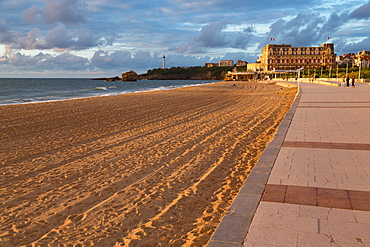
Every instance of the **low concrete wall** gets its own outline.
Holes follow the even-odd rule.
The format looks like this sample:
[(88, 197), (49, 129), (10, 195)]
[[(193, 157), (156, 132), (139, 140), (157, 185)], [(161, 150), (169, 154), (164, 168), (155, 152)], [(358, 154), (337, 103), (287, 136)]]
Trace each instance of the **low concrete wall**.
[(291, 83), (279, 81), (275, 83), (277, 84), (275, 85), (278, 85), (284, 87), (290, 88), (295, 87), (297, 87), (297, 85)]
[(340, 82), (336, 81), (322, 81), (316, 80), (314, 81), (310, 81), (309, 83), (321, 84), (322, 85), (333, 86), (338, 87), (340, 86)]
[(269, 80), (265, 81), (259, 81), (257, 82), (269, 85), (277, 85), (283, 87), (290, 88), (297, 87), (297, 85), (292, 83), (293, 82), (289, 82), (278, 80)]
[[(317, 80), (312, 80), (312, 78), (301, 78), (300, 77), (299, 82), (311, 83), (325, 85), (329, 86), (333, 86), (337, 87), (340, 86), (340, 82), (336, 81), (324, 81), (324, 78), (320, 78), (320, 80), (316, 79)], [(290, 84), (289, 82), (289, 80), (284, 80), (280, 78), (281, 79), (277, 78), (273, 80), (275, 81), (279, 81), (276, 83), (286, 84)], [(298, 82), (298, 80), (296, 81), (294, 78), (294, 81), (290, 81), (290, 82)]]

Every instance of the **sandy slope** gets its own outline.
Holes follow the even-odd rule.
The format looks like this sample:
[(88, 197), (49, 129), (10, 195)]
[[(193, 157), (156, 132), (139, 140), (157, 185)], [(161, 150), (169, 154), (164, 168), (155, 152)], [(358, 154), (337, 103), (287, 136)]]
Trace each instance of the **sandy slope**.
[(0, 107), (0, 222), (0, 238), (1, 246), (27, 245), (32, 246), (60, 246), (71, 244), (78, 246), (198, 246), (205, 245), (267, 143), (271, 138), (279, 122), (289, 108), (294, 96), (278, 86), (244, 82), (232, 83), (223, 82), (205, 86), (166, 91), (48, 103)]

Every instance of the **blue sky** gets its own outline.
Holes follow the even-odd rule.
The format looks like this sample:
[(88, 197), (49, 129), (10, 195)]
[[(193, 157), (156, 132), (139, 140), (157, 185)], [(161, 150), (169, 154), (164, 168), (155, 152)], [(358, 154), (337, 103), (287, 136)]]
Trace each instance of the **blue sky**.
[(356, 53), (360, 50), (370, 50), (370, 2), (359, 0), (338, 1), (334, 0), (319, 1), (315, 0), (232, 0), (137, 0), (133, 1), (119, 0), (0, 0), (0, 77), (94, 77), (115, 76), (131, 69), (142, 74), (149, 69), (162, 67), (162, 56), (166, 54), (166, 63), (168, 67), (181, 66), (202, 66), (208, 62), (216, 62), (223, 59), (242, 60), (254, 62), (261, 53), (261, 48), (270, 42), (271, 37), (275, 39), (274, 43), (279, 44), (283, 43), (295, 46), (318, 46), (328, 41), (328, 36), (333, 38), (329, 41), (335, 44), (335, 52), (339, 55), (350, 52)]

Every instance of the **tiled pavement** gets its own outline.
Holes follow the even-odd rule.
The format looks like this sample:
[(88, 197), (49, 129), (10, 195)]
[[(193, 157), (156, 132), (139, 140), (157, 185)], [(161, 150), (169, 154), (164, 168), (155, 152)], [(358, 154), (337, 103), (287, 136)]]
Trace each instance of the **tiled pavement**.
[(370, 246), (370, 86), (366, 84), (358, 84), (356, 88), (334, 87), (313, 84), (301, 83), (301, 93), (281, 124), (277, 133), (258, 162), (208, 244), (209, 247), (227, 246), (285, 246)]

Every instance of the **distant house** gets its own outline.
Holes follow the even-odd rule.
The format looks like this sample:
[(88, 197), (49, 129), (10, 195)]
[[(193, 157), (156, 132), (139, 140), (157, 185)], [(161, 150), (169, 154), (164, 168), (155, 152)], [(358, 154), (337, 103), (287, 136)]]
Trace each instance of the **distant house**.
[(261, 63), (251, 63), (247, 64), (247, 70), (250, 71), (263, 71), (264, 69), (264, 65)]
[(223, 60), (219, 61), (218, 65), (219, 67), (223, 67), (234, 66), (234, 64), (233, 60)]
[(248, 62), (240, 60), (238, 60), (236, 64), (236, 66), (247, 66)]
[(225, 76), (224, 81), (250, 81), (255, 80), (256, 76), (256, 73), (254, 72), (234, 72), (228, 71), (228, 72)]
[(368, 67), (369, 69), (370, 65), (370, 56), (365, 56), (367, 55), (363, 56), (360, 62), (362, 68), (363, 67)]
[(356, 55), (353, 53), (346, 53), (341, 56), (337, 56), (336, 58), (336, 62), (338, 65), (349, 64), (354, 64), (356, 59)]
[(364, 51), (360, 51), (359, 50), (358, 55), (366, 56), (370, 56), (370, 51), (368, 51), (362, 50)]
[(365, 67), (369, 67), (370, 63), (370, 51), (366, 51), (365, 50), (357, 52), (359, 53), (355, 57), (355, 64), (358, 66)]
[(205, 63), (205, 67), (217, 67), (220, 65), (217, 63)]

